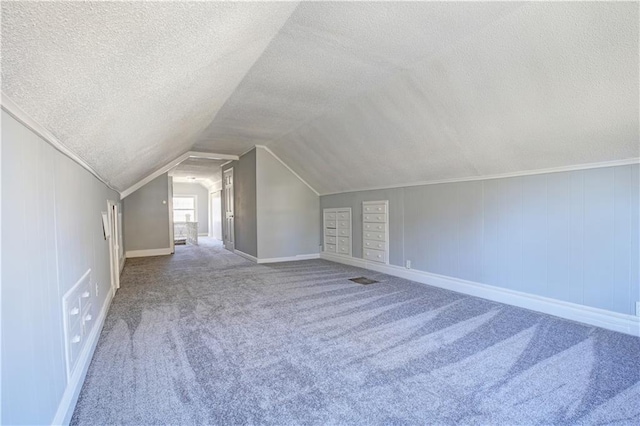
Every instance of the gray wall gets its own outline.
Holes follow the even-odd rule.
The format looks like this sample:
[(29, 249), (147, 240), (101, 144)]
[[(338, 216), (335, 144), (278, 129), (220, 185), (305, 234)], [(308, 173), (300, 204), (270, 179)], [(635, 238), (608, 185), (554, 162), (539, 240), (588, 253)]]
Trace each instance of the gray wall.
[(169, 186), (168, 175), (165, 173), (123, 199), (124, 209), (124, 229), (125, 251), (159, 249), (170, 247), (168, 202), (169, 196)]
[(361, 201), (389, 199), (390, 205), (390, 264), (404, 266), (405, 260), (412, 260), (412, 268), (627, 314), (635, 313), (635, 301), (640, 300), (639, 271), (639, 205), (639, 165), (633, 165), (519, 177), (337, 194), (321, 197), (321, 208), (348, 207), (353, 208), (353, 257), (362, 257)]
[(1, 322), (2, 348), (1, 365), (2, 407), (1, 424), (51, 424), (67, 385), (63, 329), (62, 297), (88, 269), (92, 269), (92, 280), (99, 288), (98, 295), (92, 294), (92, 303), (99, 313), (105, 303), (110, 286), (108, 243), (104, 240), (100, 213), (107, 210), (107, 199), (117, 201), (120, 197), (84, 169), (58, 151), (3, 111), (2, 115), (1, 162), (2, 199)]
[(319, 251), (319, 239), (317, 230), (320, 224), (319, 203), (319, 197), (288, 169), (270, 153), (265, 149), (257, 148), (257, 224), (258, 258), (262, 259), (294, 256), (304, 254), (313, 254)]
[(197, 210), (198, 230), (199, 234), (207, 234), (209, 231), (209, 194), (208, 189), (197, 183), (177, 183), (173, 182), (173, 196), (188, 195), (193, 195), (197, 196)]
[(235, 238), (235, 248), (243, 252), (252, 256), (257, 257), (257, 221), (256, 198), (256, 150), (254, 149), (244, 155), (238, 160), (223, 166), (223, 171), (233, 167), (234, 169), (234, 198)]

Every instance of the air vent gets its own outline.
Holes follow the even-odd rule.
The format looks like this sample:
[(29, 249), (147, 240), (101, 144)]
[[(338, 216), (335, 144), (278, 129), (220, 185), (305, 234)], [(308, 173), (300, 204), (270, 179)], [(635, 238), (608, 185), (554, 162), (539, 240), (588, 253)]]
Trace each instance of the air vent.
[(349, 279), (349, 280), (359, 284), (366, 285), (377, 283), (379, 282), (365, 277), (357, 277), (359, 278), (355, 278)]

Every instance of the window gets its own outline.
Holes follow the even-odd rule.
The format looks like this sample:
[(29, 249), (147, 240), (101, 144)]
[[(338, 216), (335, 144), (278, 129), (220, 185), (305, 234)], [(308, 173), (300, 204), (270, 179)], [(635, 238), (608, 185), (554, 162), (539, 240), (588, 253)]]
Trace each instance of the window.
[(173, 198), (173, 216), (174, 222), (197, 222), (196, 211), (196, 196), (178, 196)]

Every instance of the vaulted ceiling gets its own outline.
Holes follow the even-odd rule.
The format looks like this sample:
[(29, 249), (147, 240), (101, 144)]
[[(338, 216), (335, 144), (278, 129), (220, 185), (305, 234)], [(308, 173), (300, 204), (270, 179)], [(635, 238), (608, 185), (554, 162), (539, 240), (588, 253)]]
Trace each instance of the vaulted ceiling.
[(639, 118), (638, 3), (573, 2), (567, 3), (437, 2), (413, 3), (342, 2), (262, 3), (202, 2), (2, 2), (2, 91), (116, 188), (122, 191), (189, 149), (239, 155), (256, 144), (266, 145), (319, 192), (326, 193), (444, 179), (479, 176), (639, 157)]

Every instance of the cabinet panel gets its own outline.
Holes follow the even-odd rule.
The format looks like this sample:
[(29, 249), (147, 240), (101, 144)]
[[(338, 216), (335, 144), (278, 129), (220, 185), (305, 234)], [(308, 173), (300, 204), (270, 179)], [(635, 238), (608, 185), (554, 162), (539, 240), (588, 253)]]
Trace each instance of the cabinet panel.
[(364, 223), (363, 227), (365, 232), (366, 231), (383, 232), (385, 231), (385, 224), (383, 223)]
[(370, 240), (382, 241), (386, 241), (386, 237), (384, 232), (364, 232), (364, 238)]
[(350, 229), (339, 229), (338, 231), (338, 235), (341, 236), (350, 236)]
[(364, 240), (364, 248), (367, 249), (385, 250), (386, 246), (385, 242), (366, 240)]
[(389, 254), (389, 209), (388, 200), (383, 201), (367, 201), (362, 203), (362, 209), (363, 213), (362, 217), (363, 243), (363, 259), (388, 264)]
[(367, 249), (363, 250), (364, 254), (364, 258), (368, 260), (379, 262), (383, 262), (382, 263), (386, 262), (385, 251), (379, 250)]
[(386, 221), (386, 214), (364, 214), (364, 222), (374, 222), (385, 223)]
[(323, 213), (324, 247), (324, 251), (347, 256), (351, 256), (352, 252), (351, 235), (351, 208), (335, 208), (333, 209), (324, 209)]
[(368, 204), (363, 206), (363, 213), (386, 213), (387, 211), (386, 204)]

